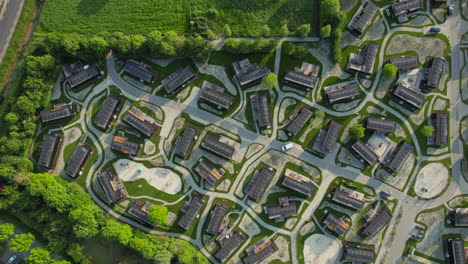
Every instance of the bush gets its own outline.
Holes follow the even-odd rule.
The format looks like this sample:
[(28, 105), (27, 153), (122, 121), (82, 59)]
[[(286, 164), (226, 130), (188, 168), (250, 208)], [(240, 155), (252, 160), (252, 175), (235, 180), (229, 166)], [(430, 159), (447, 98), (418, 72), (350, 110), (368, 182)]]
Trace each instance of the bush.
[(286, 54), (294, 58), (299, 59), (304, 58), (309, 52), (306, 46), (298, 44), (295, 44), (291, 42), (285, 42), (283, 48), (284, 49)]
[(421, 132), (424, 136), (428, 137), (433, 135), (434, 130), (435, 130), (433, 126), (424, 126), (421, 128)]
[(365, 129), (362, 124), (356, 124), (350, 127), (352, 128), (349, 129), (349, 133), (352, 138), (358, 140), (363, 138), (365, 134)]
[(264, 77), (261, 84), (266, 87), (266, 88), (271, 89), (275, 88), (278, 82), (278, 78), (276, 74), (272, 73), (269, 73), (268, 75)]
[(296, 35), (299, 37), (303, 38), (307, 37), (307, 36), (310, 31), (310, 24), (304, 24), (300, 26), (299, 26), (296, 32)]
[(384, 65), (383, 70), (383, 75), (388, 78), (396, 76), (398, 69), (395, 65), (388, 63)]
[(323, 27), (320, 30), (320, 37), (322, 38), (326, 38), (330, 37), (331, 33), (331, 25), (327, 25)]

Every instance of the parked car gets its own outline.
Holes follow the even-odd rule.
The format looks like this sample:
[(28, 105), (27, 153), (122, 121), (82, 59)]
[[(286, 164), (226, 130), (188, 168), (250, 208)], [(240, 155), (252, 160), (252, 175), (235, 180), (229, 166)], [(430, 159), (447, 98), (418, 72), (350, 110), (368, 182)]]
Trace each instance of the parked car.
[(382, 191), (379, 193), (381, 197), (388, 198), (392, 197), (391, 196), (391, 192), (383, 191)]
[(286, 152), (287, 151), (293, 147), (294, 146), (293, 143), (289, 143), (285, 145), (284, 145), (281, 147), (282, 151)]
[(441, 28), (437, 27), (432, 27), (430, 30), (431, 31), (429, 32), (438, 33), (441, 31)]
[(451, 5), (447, 7), (447, 15), (449, 15), (449, 16), (453, 14), (454, 7), (452, 6), (454, 5)]
[(11, 256), (8, 260), (8, 264), (20, 264), (22, 261), (21, 257), (17, 256), (18, 255), (15, 255)]

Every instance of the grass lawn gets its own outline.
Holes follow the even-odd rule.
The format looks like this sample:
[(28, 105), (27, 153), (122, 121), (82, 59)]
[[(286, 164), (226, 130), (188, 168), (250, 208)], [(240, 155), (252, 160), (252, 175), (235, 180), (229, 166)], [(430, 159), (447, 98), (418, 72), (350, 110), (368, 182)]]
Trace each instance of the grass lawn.
[(298, 26), (302, 24), (318, 25), (318, 1), (298, 0), (265, 0), (261, 1), (243, 0), (234, 1), (226, 0), (145, 0), (131, 1), (109, 0), (47, 0), (45, 4), (40, 21), (39, 30), (46, 31), (88, 33), (95, 33), (103, 31), (146, 34), (153, 30), (165, 31), (174, 31), (180, 33), (192, 33), (191, 21), (194, 22), (193, 30), (198, 32), (210, 29), (216, 32), (220, 32), (225, 24), (229, 24), (235, 36), (259, 36), (263, 26), (267, 25), (275, 32), (283, 22), (288, 24), (291, 32), (295, 31)]
[(120, 263), (125, 264), (136, 263), (147, 264), (151, 263), (140, 256), (134, 251), (122, 245), (116, 241), (97, 239), (85, 239), (81, 244), (88, 260), (93, 263)]

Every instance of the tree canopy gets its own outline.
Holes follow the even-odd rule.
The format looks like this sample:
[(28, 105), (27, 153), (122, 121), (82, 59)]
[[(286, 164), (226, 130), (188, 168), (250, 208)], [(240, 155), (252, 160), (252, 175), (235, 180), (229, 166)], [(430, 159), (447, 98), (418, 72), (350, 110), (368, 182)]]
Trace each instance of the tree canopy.
[(0, 225), (0, 242), (4, 241), (14, 234), (14, 231), (15, 227), (13, 224), (9, 223), (5, 223), (5, 224)]
[(153, 205), (150, 209), (148, 216), (151, 221), (157, 225), (161, 225), (166, 223), (167, 221), (167, 217), (168, 211), (167, 207), (160, 205)]
[(28, 233), (29, 234), (21, 234), (15, 235), (11, 240), (10, 238), (9, 244), (10, 250), (17, 252), (22, 252), (29, 251), (29, 250), (35, 239), (35, 238), (32, 234)]
[(384, 65), (383, 70), (383, 75), (386, 77), (392, 77), (397, 75), (398, 69), (395, 65), (388, 63)]
[(269, 73), (268, 75), (264, 77), (261, 83), (261, 84), (267, 88), (271, 89), (275, 88), (278, 82), (278, 78), (276, 74), (272, 73)]
[(323, 27), (320, 30), (320, 37), (322, 38), (326, 38), (330, 37), (331, 33), (331, 25), (327, 25)]
[(365, 134), (365, 129), (362, 124), (354, 124), (354, 125), (350, 127), (349, 132), (351, 137), (354, 139), (358, 140), (363, 138)]
[[(36, 248), (32, 249), (29, 256), (25, 259), (27, 264), (48, 264), (51, 262), (52, 258), (50, 257), (50, 253), (46, 249), (40, 248)], [(70, 262), (65, 262), (68, 263)]]
[(300, 26), (299, 26), (296, 32), (296, 35), (299, 37), (303, 38), (307, 37), (307, 36), (310, 31), (310, 24), (304, 24)]
[(435, 130), (433, 126), (424, 126), (421, 128), (421, 132), (424, 136), (428, 137), (433, 135), (434, 130)]

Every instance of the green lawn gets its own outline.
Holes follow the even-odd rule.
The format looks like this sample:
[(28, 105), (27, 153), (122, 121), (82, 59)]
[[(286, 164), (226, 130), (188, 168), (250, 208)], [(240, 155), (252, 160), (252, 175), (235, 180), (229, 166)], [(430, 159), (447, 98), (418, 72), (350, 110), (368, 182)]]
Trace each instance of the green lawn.
[(44, 31), (95, 33), (103, 31), (119, 31), (127, 33), (138, 33), (145, 34), (153, 30), (167, 31), (171, 30), (180, 33), (192, 32), (191, 21), (195, 22), (192, 30), (197, 31), (209, 29), (220, 33), (224, 24), (229, 24), (234, 35), (239, 36), (258, 36), (264, 25), (268, 25), (273, 31), (277, 30), (283, 22), (287, 23), (291, 31), (295, 31), (300, 24), (318, 24), (318, 18), (318, 2), (305, 0), (240, 0), (236, 1), (224, 0), (139, 0), (131, 1), (109, 0), (47, 0), (41, 15), (39, 30)]

